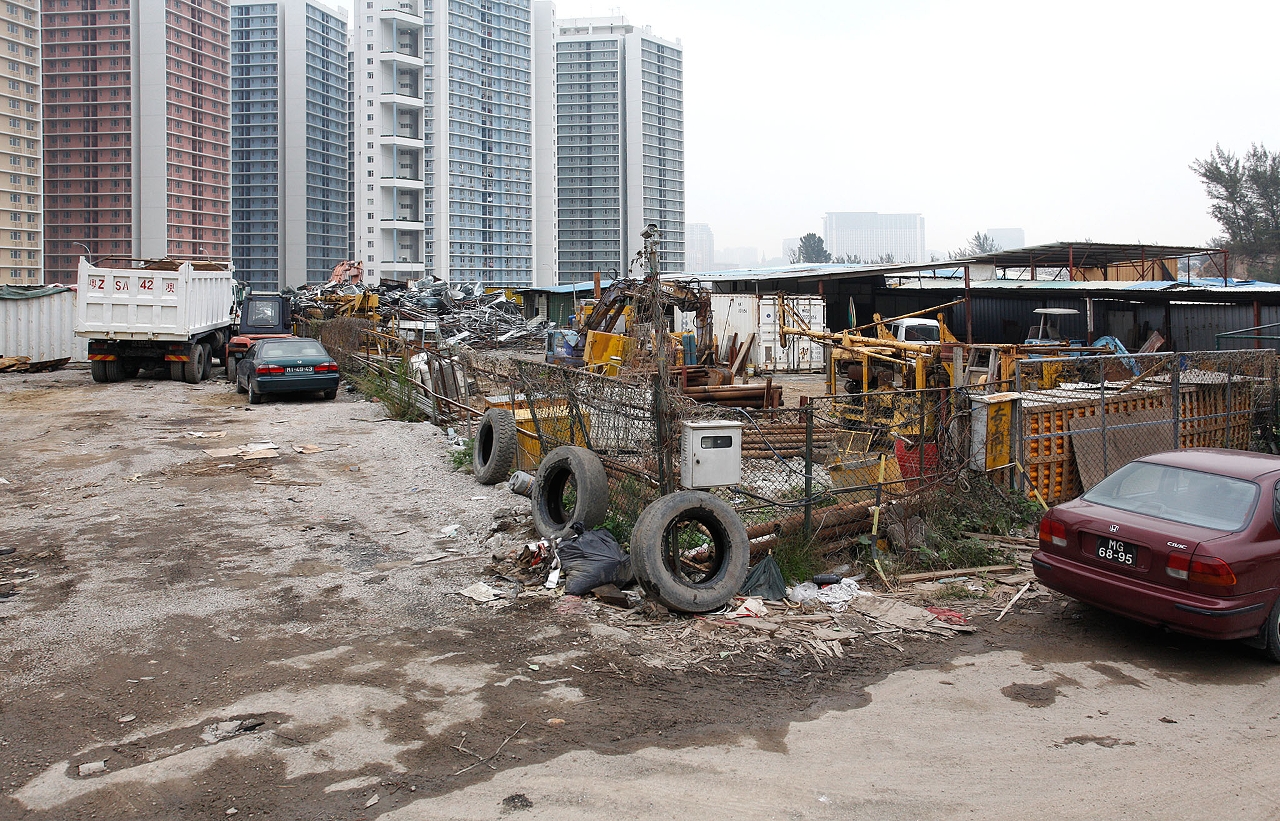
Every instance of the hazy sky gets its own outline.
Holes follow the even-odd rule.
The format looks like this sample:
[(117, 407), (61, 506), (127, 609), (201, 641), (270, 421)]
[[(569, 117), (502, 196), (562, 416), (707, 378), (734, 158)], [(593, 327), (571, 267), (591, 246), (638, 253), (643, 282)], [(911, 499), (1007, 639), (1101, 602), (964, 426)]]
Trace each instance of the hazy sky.
[(1256, 140), (1280, 150), (1280, 66), (1274, 45), (1280, 26), (1280, 4), (1274, 0), (1199, 2), (949, 0), (563, 0), (556, 4), (558, 17), (621, 14), (666, 38), (680, 38), (685, 49), (687, 221), (710, 223), (719, 247), (752, 246), (779, 255), (782, 238), (820, 229), (826, 211), (922, 212), (929, 249), (946, 250), (959, 246), (977, 229), (1023, 227), (1029, 244), (1066, 240), (1200, 244), (1218, 234), (1201, 186), (1187, 165), (1220, 144), (1240, 152)]

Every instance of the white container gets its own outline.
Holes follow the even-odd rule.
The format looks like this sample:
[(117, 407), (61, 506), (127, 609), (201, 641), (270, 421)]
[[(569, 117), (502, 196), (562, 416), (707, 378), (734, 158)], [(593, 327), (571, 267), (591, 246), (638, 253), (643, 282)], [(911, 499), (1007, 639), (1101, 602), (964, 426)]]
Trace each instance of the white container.
[(741, 459), (742, 423), (715, 421), (683, 421), (682, 426), (681, 449), (681, 486), (687, 489), (697, 489), (736, 485), (741, 483)]
[(212, 330), (230, 325), (234, 283), (233, 266), (227, 263), (157, 261), (144, 268), (98, 268), (81, 257), (78, 275), (79, 297), (77, 307), (76, 335), (96, 339), (188, 341)]
[[(748, 360), (760, 369), (778, 371), (825, 371), (825, 352), (821, 343), (805, 338), (791, 337), (785, 349), (778, 344), (778, 321), (777, 294), (734, 293), (736, 294), (711, 294), (712, 327), (722, 350), (736, 333), (740, 345), (752, 332), (756, 334)], [(789, 307), (806, 320), (812, 330), (826, 332), (824, 297), (788, 295), (784, 298)], [(694, 314), (675, 310), (675, 329), (678, 333), (695, 331)]]
[(53, 293), (31, 298), (0, 298), (0, 357), (25, 356), (34, 364), (65, 360), (82, 362), (87, 360), (87, 343), (75, 337), (76, 293), (69, 289), (61, 289)]

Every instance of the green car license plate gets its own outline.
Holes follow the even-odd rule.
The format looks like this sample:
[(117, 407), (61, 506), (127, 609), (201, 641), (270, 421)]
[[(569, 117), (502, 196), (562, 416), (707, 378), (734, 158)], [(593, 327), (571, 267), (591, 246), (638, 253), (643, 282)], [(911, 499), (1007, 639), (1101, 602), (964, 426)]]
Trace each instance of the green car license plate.
[(286, 373), (312, 373), (314, 369), (312, 366), (298, 366), (296, 367), (290, 367), (286, 368)]

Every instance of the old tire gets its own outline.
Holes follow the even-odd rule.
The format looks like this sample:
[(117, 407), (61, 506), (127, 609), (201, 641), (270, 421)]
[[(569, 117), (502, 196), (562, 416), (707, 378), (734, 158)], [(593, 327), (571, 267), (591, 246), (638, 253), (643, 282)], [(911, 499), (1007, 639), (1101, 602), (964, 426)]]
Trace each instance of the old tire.
[(91, 361), (91, 376), (95, 382), (103, 383), (120, 381), (122, 377), (120, 362), (117, 358), (116, 360), (95, 360)]
[(515, 465), (517, 445), (517, 428), (514, 416), (510, 411), (500, 408), (491, 408), (485, 412), (479, 424), (473, 443), (473, 471), (476, 481), (485, 485), (494, 485), (506, 480)]
[(1273, 661), (1280, 662), (1280, 597), (1278, 597), (1272, 608), (1259, 637), (1263, 640), (1266, 652)]
[(588, 449), (572, 446), (561, 446), (542, 458), (534, 483), (532, 498), (532, 517), (535, 528), (543, 538), (561, 538), (571, 535), (573, 523), (580, 523), (587, 530), (593, 529), (604, 522), (607, 513), (609, 497), (608, 478), (600, 458)]
[(193, 345), (190, 349), (190, 354), (188, 359), (184, 364), (182, 373), (184, 381), (190, 384), (198, 384), (204, 376), (207, 360), (207, 349), (202, 345)]
[(750, 546), (745, 526), (736, 512), (723, 500), (702, 491), (680, 491), (660, 498), (644, 509), (634, 525), (630, 545), (632, 567), (636, 578), (649, 596), (670, 609), (684, 612), (701, 613), (721, 608), (737, 594), (748, 573)]

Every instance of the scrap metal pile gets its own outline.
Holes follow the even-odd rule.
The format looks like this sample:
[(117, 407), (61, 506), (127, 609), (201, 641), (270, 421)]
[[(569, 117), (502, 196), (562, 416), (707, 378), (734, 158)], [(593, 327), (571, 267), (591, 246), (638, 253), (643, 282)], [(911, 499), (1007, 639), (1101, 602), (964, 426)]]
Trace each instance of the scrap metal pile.
[(477, 348), (495, 348), (536, 339), (540, 345), (552, 323), (539, 319), (525, 320), (521, 307), (503, 292), (484, 293), (480, 285), (415, 282), (407, 286), (397, 283), (373, 287), (345, 277), (322, 283), (310, 283), (290, 293), (295, 320), (322, 320), (345, 316), (372, 320), (392, 333), (403, 331), (406, 337), (423, 342), (435, 340)]

